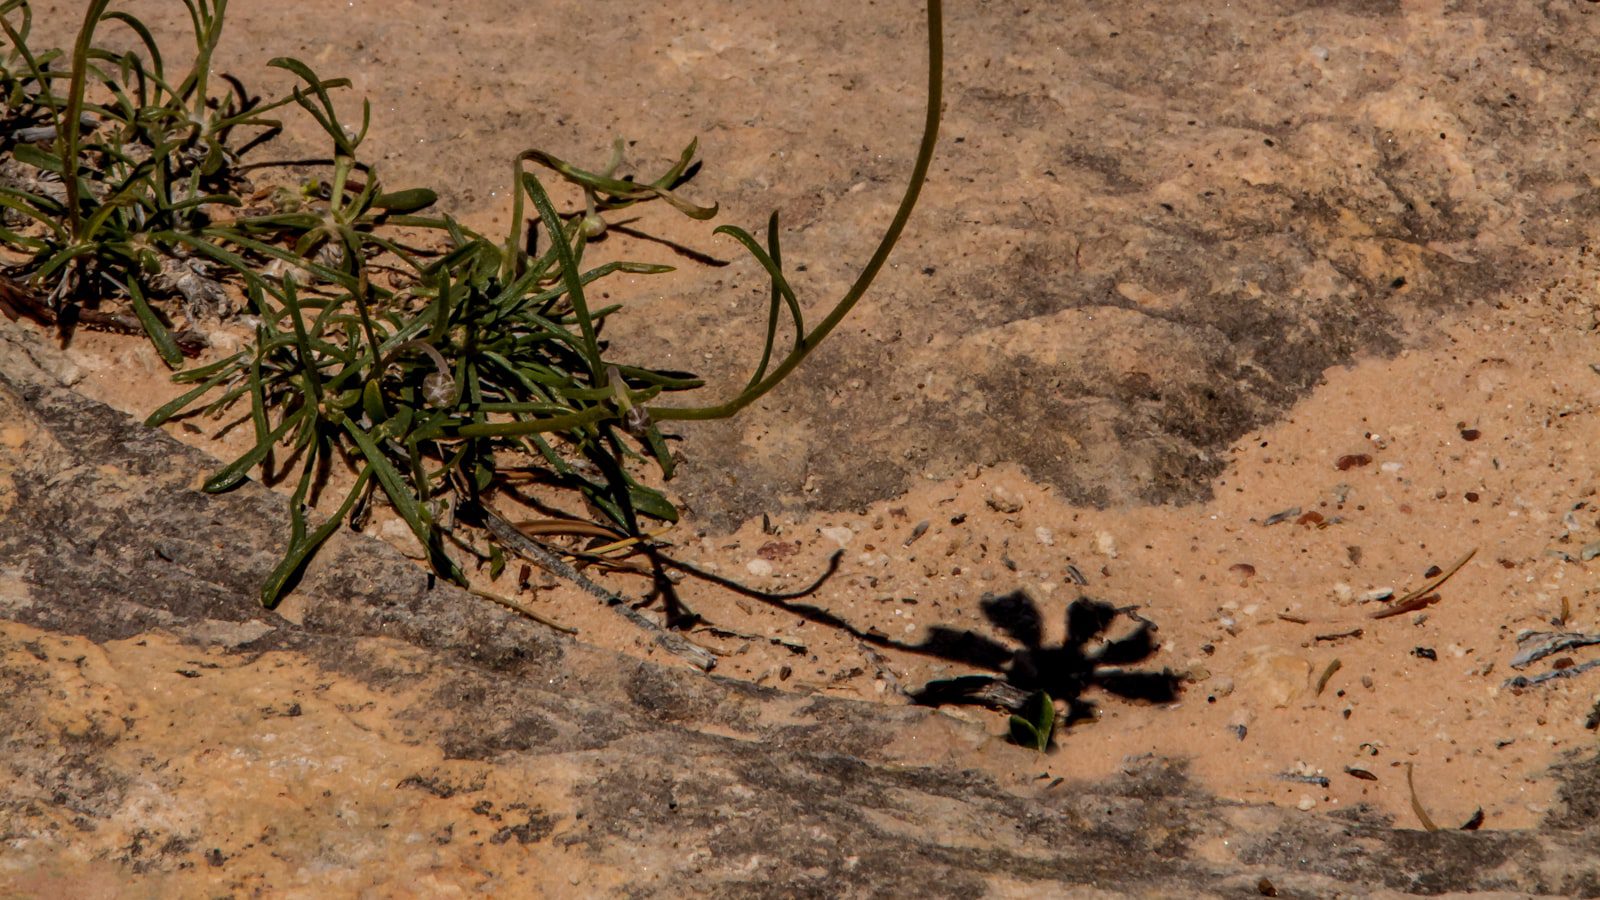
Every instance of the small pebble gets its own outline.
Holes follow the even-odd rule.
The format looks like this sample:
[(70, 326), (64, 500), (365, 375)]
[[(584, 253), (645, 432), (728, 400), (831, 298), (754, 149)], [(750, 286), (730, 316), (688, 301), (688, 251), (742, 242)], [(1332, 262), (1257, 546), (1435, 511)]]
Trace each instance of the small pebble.
[(1018, 512), (1023, 508), (1023, 501), (1020, 496), (997, 485), (990, 492), (986, 500), (987, 505), (993, 509), (1004, 514), (1010, 514)]
[(840, 548), (846, 547), (853, 541), (855, 534), (850, 528), (841, 526), (820, 529), (822, 535), (832, 541)]
[(1287, 652), (1263, 647), (1251, 652), (1247, 669), (1239, 674), (1254, 696), (1273, 708), (1288, 708), (1308, 692), (1312, 666), (1306, 658)]
[(1054, 539), (1052, 530), (1046, 527), (1041, 526), (1035, 528), (1035, 535), (1039, 543), (1047, 547), (1054, 546)]
[(1117, 558), (1118, 552), (1114, 536), (1110, 533), (1106, 531), (1098, 531), (1095, 537), (1095, 545), (1096, 551), (1102, 555), (1112, 559)]
[(1249, 725), (1252, 720), (1252, 715), (1246, 710), (1240, 709), (1229, 719), (1227, 730), (1233, 734), (1237, 740), (1244, 741), (1248, 735)]
[(1318, 803), (1310, 795), (1302, 794), (1296, 806), (1300, 811), (1309, 811), (1315, 807)]
[(752, 575), (758, 577), (766, 577), (771, 575), (774, 570), (772, 564), (766, 560), (757, 558), (748, 562), (746, 566), (747, 571)]

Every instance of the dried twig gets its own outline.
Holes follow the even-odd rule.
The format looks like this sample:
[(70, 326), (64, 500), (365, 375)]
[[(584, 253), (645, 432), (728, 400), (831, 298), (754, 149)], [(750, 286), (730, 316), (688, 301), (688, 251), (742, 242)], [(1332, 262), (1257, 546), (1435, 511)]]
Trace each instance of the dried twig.
[(588, 579), (559, 557), (532, 541), (508, 521), (491, 511), (485, 509), (482, 514), (484, 528), (506, 548), (551, 573), (580, 587), (638, 627), (650, 633), (658, 645), (704, 671), (710, 671), (716, 664), (715, 655), (664, 628), (630, 606), (623, 597)]
[(1410, 597), (1370, 614), (1370, 619), (1379, 620), (1394, 617), (1410, 612), (1419, 610), (1438, 602), (1442, 598), (1437, 593), (1425, 596)]
[(1404, 603), (1431, 593), (1441, 586), (1475, 556), (1478, 548), (1474, 547), (1466, 553), (1463, 557), (1419, 588), (1404, 595), (1395, 602)]
[(489, 600), (507, 608), (551, 629), (574, 636), (579, 633), (577, 629), (561, 624), (519, 604), (510, 599), (488, 591), (470, 588), (469, 592), (476, 596)]
[(1467, 552), (1462, 558), (1419, 588), (1408, 593), (1397, 599), (1388, 607), (1378, 612), (1371, 614), (1370, 618), (1381, 619), (1398, 615), (1418, 609), (1436, 602), (1438, 598), (1428, 596), (1447, 581), (1469, 561), (1473, 558), (1477, 551), (1476, 547)]

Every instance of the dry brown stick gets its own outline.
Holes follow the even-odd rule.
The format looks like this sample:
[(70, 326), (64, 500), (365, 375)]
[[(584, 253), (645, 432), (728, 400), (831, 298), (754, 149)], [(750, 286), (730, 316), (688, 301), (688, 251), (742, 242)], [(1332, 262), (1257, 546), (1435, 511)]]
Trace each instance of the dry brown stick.
[(1369, 614), (1369, 618), (1376, 620), (1389, 618), (1420, 610), (1432, 605), (1440, 600), (1441, 596), (1437, 594), (1432, 594), (1427, 596), (1411, 597)]
[(524, 616), (531, 620), (557, 631), (571, 635), (575, 635), (579, 633), (577, 629), (561, 624), (519, 604), (510, 599), (491, 592), (473, 588), (469, 588), (469, 593), (492, 601)]
[[(56, 310), (27, 287), (0, 274), (0, 313), (13, 321), (24, 315), (42, 325), (50, 326), (59, 325), (60, 318)], [(103, 312), (96, 310), (78, 308), (72, 312), (77, 325), (91, 329), (133, 335), (145, 334), (143, 326), (133, 317)], [(187, 357), (197, 356), (209, 343), (203, 335), (191, 328), (170, 333), (180, 350)]]
[(623, 597), (588, 579), (559, 557), (535, 543), (508, 521), (488, 509), (482, 512), (485, 529), (508, 549), (549, 572), (580, 587), (638, 627), (650, 633), (657, 644), (703, 671), (709, 671), (715, 666), (716, 658), (712, 653), (669, 631), (631, 607)]
[(1429, 594), (1442, 585), (1467, 563), (1471, 560), (1477, 551), (1476, 546), (1455, 563), (1419, 588), (1409, 592), (1396, 600), (1389, 606), (1369, 616), (1375, 620), (1395, 616), (1427, 606), (1437, 599), (1424, 602)]
[(1441, 586), (1469, 561), (1471, 560), (1477, 551), (1476, 546), (1470, 550), (1459, 560), (1421, 587), (1406, 594), (1395, 601), (1397, 605), (1425, 596)]

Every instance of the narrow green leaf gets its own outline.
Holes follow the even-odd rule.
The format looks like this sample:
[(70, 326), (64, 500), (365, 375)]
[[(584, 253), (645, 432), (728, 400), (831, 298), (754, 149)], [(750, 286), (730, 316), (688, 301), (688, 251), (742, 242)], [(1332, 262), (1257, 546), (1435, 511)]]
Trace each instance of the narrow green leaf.
[[(197, 399), (235, 375), (233, 371), (226, 368), (217, 372), (196, 387), (157, 409), (143, 423), (148, 427), (156, 427), (169, 420)], [(237, 355), (232, 359), (237, 359)]]
[(372, 199), (371, 206), (394, 213), (413, 213), (433, 205), (437, 202), (437, 196), (434, 191), (424, 188), (415, 188), (401, 191), (383, 193)]
[(135, 278), (129, 278), (125, 286), (130, 298), (134, 312), (152, 343), (168, 367), (177, 370), (183, 363), (183, 356), (175, 341), (149, 305)]
[(362, 470), (350, 492), (335, 513), (308, 535), (291, 543), (285, 557), (269, 575), (260, 591), (261, 604), (266, 608), (273, 609), (279, 602), (285, 589), (299, 573), (303, 566), (317, 550), (339, 527), (365, 489), (372, 475), (372, 466), (365, 466)]
[(537, 209), (551, 239), (551, 245), (560, 266), (560, 272), (582, 334), (585, 354), (589, 363), (591, 381), (598, 384), (603, 368), (595, 330), (584, 296), (582, 282), (572, 248), (568, 246), (564, 237), (565, 229), (540, 181), (530, 173), (524, 173), (522, 186)]
[(323, 390), (319, 373), (301, 313), (293, 278), (285, 276), (283, 300), (292, 323), (302, 376), (309, 398), (314, 402), (320, 404)]
[(630, 480), (628, 497), (636, 512), (665, 522), (674, 523), (678, 521), (679, 515), (677, 508), (660, 492), (648, 487), (635, 483)]
[(172, 376), (172, 380), (177, 383), (190, 383), (206, 379), (240, 361), (247, 355), (242, 351), (214, 362), (182, 371)]
[(1053, 700), (1046, 692), (1040, 690), (1035, 701), (1037, 707), (1034, 717), (1036, 729), (1042, 737), (1040, 750), (1047, 749), (1050, 740), (1054, 733), (1056, 718), (1056, 712)]
[(396, 511), (407, 523), (423, 547), (427, 548), (436, 570), (452, 580), (459, 581), (462, 576), (458, 568), (443, 552), (433, 532), (431, 523), (404, 479), (391, 463), (370, 435), (346, 416), (341, 424), (372, 468), (380, 484)]
[(388, 417), (382, 397), (382, 391), (378, 378), (368, 381), (362, 391), (363, 411), (374, 426), (381, 425)]
[(18, 143), (10, 149), (10, 153), (18, 162), (59, 175), (63, 175), (65, 171), (64, 163), (58, 155), (46, 151), (34, 145), (25, 143)]
[(1014, 715), (1009, 718), (1010, 736), (1014, 744), (1039, 751), (1041, 742), (1039, 733), (1030, 722), (1020, 716)]
[(664, 187), (614, 178), (581, 169), (543, 151), (527, 150), (521, 157), (551, 169), (570, 182), (610, 194), (614, 199), (626, 202), (658, 197), (689, 217), (699, 220), (709, 220), (718, 214), (718, 206), (702, 207), (685, 200)]
[(645, 443), (660, 469), (664, 479), (670, 479), (674, 476), (675, 465), (669, 448), (664, 437), (657, 427), (652, 424), (645, 432)]
[(610, 411), (597, 406), (583, 412), (532, 420), (492, 423), (476, 423), (463, 425), (455, 430), (456, 435), (462, 438), (519, 436), (556, 431), (564, 431), (592, 424), (612, 415)]
[(209, 478), (201, 489), (207, 493), (220, 493), (231, 489), (243, 481), (251, 470), (264, 459), (278, 441), (292, 428), (296, 426), (310, 414), (314, 414), (314, 409), (308, 405), (291, 414), (275, 429), (244, 454)]

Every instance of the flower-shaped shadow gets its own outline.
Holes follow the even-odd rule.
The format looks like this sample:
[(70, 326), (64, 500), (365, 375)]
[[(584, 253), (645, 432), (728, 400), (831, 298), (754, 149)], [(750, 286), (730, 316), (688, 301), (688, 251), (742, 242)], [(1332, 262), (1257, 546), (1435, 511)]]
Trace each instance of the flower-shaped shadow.
[[(924, 705), (977, 704), (1018, 711), (1029, 696), (1040, 691), (1068, 705), (1063, 721), (1070, 723), (1094, 716), (1095, 704), (1082, 696), (1091, 686), (1127, 699), (1156, 703), (1172, 702), (1179, 694), (1180, 678), (1169, 670), (1139, 671), (1129, 669), (1153, 656), (1158, 648), (1153, 624), (1134, 613), (1085, 596), (1070, 603), (1065, 612), (1066, 637), (1059, 646), (1044, 645), (1044, 619), (1038, 604), (1021, 590), (997, 597), (985, 597), (980, 606), (990, 622), (1022, 646), (1016, 648), (977, 633), (936, 626), (916, 651), (980, 669), (998, 672), (999, 676), (971, 675), (931, 682), (912, 695), (913, 700)], [(1131, 631), (1114, 637), (1109, 635), (1120, 616), (1135, 624)]]

